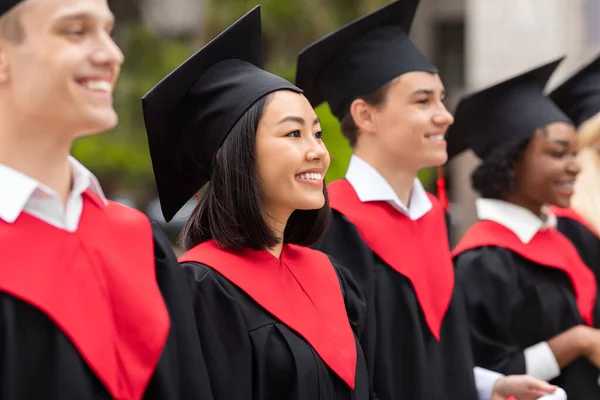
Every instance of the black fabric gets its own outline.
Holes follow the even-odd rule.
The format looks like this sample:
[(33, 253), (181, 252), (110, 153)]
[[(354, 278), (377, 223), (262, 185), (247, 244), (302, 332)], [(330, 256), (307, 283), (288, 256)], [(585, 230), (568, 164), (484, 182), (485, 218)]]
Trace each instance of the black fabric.
[[(384, 263), (363, 241), (355, 226), (337, 211), (333, 211), (332, 221), (324, 238), (315, 247), (330, 255), (351, 272), (366, 300), (367, 310), (366, 326), (360, 340), (365, 354), (373, 398), (382, 400), (401, 399), (458, 400), (478, 400), (473, 373), (474, 366), (469, 342), (464, 304), (460, 296), (454, 293), (443, 323), (439, 343), (433, 336), (426, 323), (412, 285), (408, 279)], [(414, 251), (404, 248), (399, 242), (398, 251)]]
[(15, 6), (25, 0), (0, 0), (0, 16), (7, 12)]
[[(39, 399), (74, 399), (87, 400), (110, 399), (108, 392), (84, 361), (68, 337), (41, 311), (7, 293), (0, 293), (0, 384), (0, 398), (4, 400)], [(157, 226), (153, 224), (157, 280), (169, 313), (171, 325), (166, 345), (156, 370), (145, 392), (144, 399), (160, 400), (181, 399), (213, 400), (208, 376), (195, 328), (191, 299), (188, 293), (186, 277), (177, 262), (165, 235)]]
[(397, 0), (340, 28), (306, 47), (299, 53), (297, 69), (296, 84), (303, 89), (306, 96), (314, 107), (323, 102), (328, 102), (334, 115), (340, 120), (348, 113), (350, 105), (356, 98), (370, 94), (400, 75), (413, 71), (438, 72), (437, 68), (420, 52), (408, 36), (419, 2), (418, 0)]
[(454, 124), (450, 126), (447, 132), (448, 154), (451, 158), (470, 148), (480, 159), (485, 159), (496, 152), (501, 152), (512, 147), (533, 135), (536, 129), (554, 122), (561, 122), (572, 123), (568, 117), (548, 98), (543, 93), (545, 85), (563, 58), (554, 61), (538, 67), (524, 73), (462, 98), (457, 107)]
[[(490, 246), (467, 251), (455, 257), (457, 288), (464, 297), (467, 306), (471, 341), (476, 365), (506, 374), (522, 374), (526, 372), (524, 349), (551, 338), (575, 326), (584, 324), (579, 312), (573, 287), (566, 273), (560, 270), (538, 265), (504, 248)], [(600, 387), (597, 382), (600, 371), (584, 358), (579, 358), (561, 371), (561, 376), (549, 382), (563, 388), (570, 398), (581, 400), (600, 398)], [(594, 326), (598, 329), (600, 320), (598, 297), (594, 314)]]
[[(215, 400), (282, 400), (369, 400), (368, 381), (365, 360), (357, 338), (357, 358), (355, 386), (354, 391), (334, 373), (304, 339), (273, 316), (238, 287), (215, 270), (203, 264), (192, 262), (182, 264), (188, 276), (188, 280), (194, 300), (197, 331), (201, 341)], [(334, 265), (340, 281), (349, 320), (356, 337), (361, 334), (365, 316), (365, 306), (363, 298), (349, 274)]]
[(573, 243), (577, 250), (581, 258), (588, 267), (592, 269), (598, 281), (600, 281), (600, 238), (580, 222), (570, 218), (562, 217), (557, 217), (557, 229)]
[(600, 111), (600, 55), (595, 59), (569, 78), (549, 95), (552, 100), (562, 109), (565, 114), (569, 116), (577, 127), (595, 115)]
[(263, 44), (261, 24), (260, 7), (255, 7), (182, 64), (143, 96), (142, 104), (155, 178), (164, 219), (170, 221), (179, 210), (210, 178), (210, 168), (218, 150), (233, 127), (246, 111), (260, 98), (276, 90), (286, 89), (301, 93), (300, 89), (282, 78), (263, 70)]

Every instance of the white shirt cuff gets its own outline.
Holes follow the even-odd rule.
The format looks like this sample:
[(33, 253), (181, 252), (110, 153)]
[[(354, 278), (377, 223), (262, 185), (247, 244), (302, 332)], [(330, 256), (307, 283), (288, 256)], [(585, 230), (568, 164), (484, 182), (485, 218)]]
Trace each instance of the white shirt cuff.
[(492, 396), (495, 385), (498, 379), (503, 376), (502, 374), (479, 367), (474, 367), (474, 373), (475, 383), (478, 395), (478, 400), (490, 400)]
[(566, 392), (561, 388), (559, 388), (552, 394), (550, 394), (539, 398), (538, 400), (567, 400), (567, 396)]
[(526, 367), (526, 374), (545, 381), (550, 381), (560, 376), (561, 372), (560, 367), (553, 352), (546, 342), (541, 342), (524, 350), (524, 355)]

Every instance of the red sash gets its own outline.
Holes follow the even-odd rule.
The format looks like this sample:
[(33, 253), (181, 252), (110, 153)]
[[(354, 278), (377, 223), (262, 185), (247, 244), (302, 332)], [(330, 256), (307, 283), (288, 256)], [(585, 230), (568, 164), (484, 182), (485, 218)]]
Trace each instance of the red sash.
[(357, 354), (355, 339), (349, 322), (339, 281), (331, 262), (325, 254), (302, 246), (284, 245), (280, 260), (267, 251), (242, 250), (234, 252), (219, 248), (214, 241), (207, 241), (195, 247), (180, 257), (179, 262), (196, 262), (207, 265), (218, 272), (237, 286), (251, 297), (261, 306), (307, 341), (325, 362), (350, 388), (354, 389)]
[(155, 369), (167, 339), (170, 323), (168, 314), (156, 281), (152, 233), (149, 221), (142, 213), (112, 202), (107, 205), (89, 191), (83, 195), (83, 210), (78, 231), (70, 232), (56, 228), (24, 212), (11, 224), (0, 220), (0, 290), (32, 305), (47, 315), (70, 340), (87, 364), (115, 399), (136, 400), (142, 397)]
[(335, 181), (328, 185), (328, 193), (331, 207), (341, 213), (356, 226), (362, 238), (373, 252), (392, 268), (410, 280), (413, 286), (427, 324), (433, 336), (439, 341), (442, 323), (451, 300), (454, 286), (454, 272), (450, 254), (444, 210), (435, 197), (429, 196), (433, 206), (432, 210), (415, 222), (397, 210), (387, 202), (361, 202), (350, 183), (346, 179)]
[(538, 231), (529, 243), (523, 243), (512, 231), (500, 224), (492, 221), (485, 220), (478, 222), (470, 228), (452, 253), (454, 257), (468, 250), (486, 246), (495, 246), (505, 248), (537, 264), (562, 270), (567, 274), (571, 281), (576, 295), (578, 310), (586, 324), (593, 326), (593, 312), (595, 305), (597, 287), (594, 274), (581, 259), (574, 245), (563, 235), (554, 229), (549, 229)]

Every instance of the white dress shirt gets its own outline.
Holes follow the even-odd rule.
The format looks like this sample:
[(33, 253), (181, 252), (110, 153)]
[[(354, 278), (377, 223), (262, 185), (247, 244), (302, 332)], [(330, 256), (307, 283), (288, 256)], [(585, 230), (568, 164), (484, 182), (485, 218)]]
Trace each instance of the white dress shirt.
[[(556, 227), (557, 217), (544, 208), (544, 219), (540, 218), (529, 210), (509, 202), (493, 199), (477, 199), (476, 204), (478, 218), (482, 220), (490, 220), (502, 225), (511, 231), (525, 244), (529, 243), (538, 231)], [(554, 354), (546, 342), (540, 342), (524, 350), (524, 354), (527, 374), (542, 380), (549, 381), (559, 376), (561, 372), (560, 367)]]
[(83, 201), (82, 194), (88, 189), (106, 203), (107, 201), (96, 177), (73, 157), (68, 157), (73, 177), (72, 188), (65, 206), (56, 191), (44, 185), (28, 176), (5, 165), (0, 164), (0, 218), (8, 223), (14, 223), (21, 213), (25, 212), (49, 224), (72, 233), (77, 230), (83, 207)]
[(407, 216), (413, 221), (417, 220), (429, 212), (432, 208), (432, 204), (418, 177), (415, 180), (408, 207), (399, 199), (394, 190), (386, 180), (381, 175), (377, 170), (356, 155), (351, 155), (350, 163), (345, 178), (352, 185), (358, 196), (361, 202), (378, 201), (387, 201), (399, 211)]
[[(415, 221), (427, 214), (432, 208), (432, 204), (426, 192), (418, 178), (415, 179), (408, 207), (400, 200), (391, 186), (381, 175), (377, 170), (356, 155), (352, 155), (348, 169), (345, 177), (352, 186), (361, 202), (376, 201), (387, 201), (399, 211)], [(498, 379), (502, 374), (477, 367), (474, 370), (475, 382), (478, 394), (480, 400), (489, 400), (493, 392), (493, 389)]]

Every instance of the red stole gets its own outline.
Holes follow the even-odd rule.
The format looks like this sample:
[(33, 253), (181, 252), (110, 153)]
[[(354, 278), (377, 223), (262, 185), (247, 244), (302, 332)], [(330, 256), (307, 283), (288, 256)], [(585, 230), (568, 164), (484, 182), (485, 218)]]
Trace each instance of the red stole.
[(595, 305), (597, 287), (594, 274), (583, 262), (573, 244), (563, 235), (554, 229), (549, 229), (538, 231), (529, 243), (525, 244), (509, 229), (498, 223), (487, 220), (478, 222), (470, 228), (452, 253), (454, 257), (468, 250), (486, 246), (495, 246), (508, 249), (528, 260), (540, 265), (563, 270), (571, 280), (576, 295), (578, 310), (586, 324), (593, 326), (593, 312)]
[(267, 251), (256, 251), (248, 249), (237, 251), (222, 250), (211, 240), (198, 245), (180, 257), (179, 262), (197, 262), (211, 267), (240, 288), (277, 319), (300, 335), (308, 342), (324, 361), (350, 388), (354, 389), (357, 353), (355, 340), (348, 318), (338, 277), (329, 259), (325, 254), (302, 246), (284, 245), (280, 260)]
[(356, 226), (362, 238), (373, 252), (392, 268), (410, 280), (430, 331), (436, 339), (440, 340), (441, 328), (445, 314), (450, 304), (454, 286), (454, 272), (447, 235), (444, 210), (435, 197), (429, 196), (433, 206), (432, 210), (415, 222), (386, 202), (361, 202), (351, 184), (345, 178), (328, 184), (328, 194), (331, 207), (341, 213)]
[(11, 224), (0, 220), (0, 290), (32, 305), (48, 316), (69, 339), (87, 364), (115, 399), (136, 400), (142, 397), (155, 369), (167, 339), (170, 323), (168, 314), (156, 281), (152, 233), (149, 221), (142, 213), (112, 202), (107, 205), (88, 190), (83, 196), (83, 210), (78, 230), (70, 232), (54, 227), (24, 212)]

